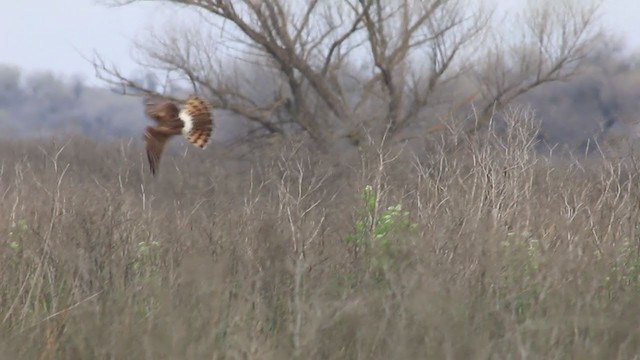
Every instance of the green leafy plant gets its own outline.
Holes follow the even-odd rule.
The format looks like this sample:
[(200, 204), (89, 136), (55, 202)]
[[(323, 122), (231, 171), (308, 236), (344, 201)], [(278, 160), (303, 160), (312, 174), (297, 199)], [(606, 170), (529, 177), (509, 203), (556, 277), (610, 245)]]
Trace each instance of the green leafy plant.
[(160, 244), (156, 241), (140, 241), (136, 246), (136, 259), (133, 265), (133, 269), (137, 272), (141, 272), (146, 268), (153, 267), (156, 261), (159, 256), (159, 250)]
[(540, 267), (540, 257), (541, 257), (539, 240), (534, 237), (530, 232), (525, 231), (523, 232), (512, 232), (508, 233), (507, 239), (501, 242), (499, 250), (500, 261), (502, 268), (502, 274), (499, 282), (496, 286), (499, 294), (509, 293), (505, 289), (519, 288), (519, 292), (515, 295), (510, 295), (501, 299), (506, 308), (510, 308), (514, 313), (522, 319), (526, 318), (534, 305), (539, 295), (540, 287), (537, 278)]
[[(135, 246), (135, 253), (136, 255), (131, 267), (133, 271), (135, 281), (141, 286), (149, 288), (161, 288), (162, 278), (160, 260), (162, 255), (160, 243), (156, 241), (140, 241)], [(138, 314), (144, 318), (149, 317), (157, 308), (157, 299), (152, 294), (138, 299), (139, 303), (137, 305)]]
[(605, 280), (606, 285), (611, 293), (625, 289), (640, 292), (640, 255), (637, 243), (629, 240), (629, 238), (625, 238), (618, 248), (617, 253), (610, 266), (609, 274)]
[(366, 185), (362, 192), (363, 207), (360, 211), (354, 227), (354, 231), (345, 238), (346, 242), (358, 246), (370, 247), (376, 249), (387, 251), (391, 251), (393, 236), (396, 236), (403, 232), (414, 228), (416, 224), (412, 223), (409, 217), (409, 212), (404, 210), (401, 204), (390, 206), (378, 212), (379, 201), (378, 194), (371, 185)]
[(22, 220), (18, 220), (17, 222), (12, 222), (9, 229), (8, 234), (9, 241), (8, 244), (9, 248), (14, 251), (18, 251), (21, 250), (22, 244), (22, 240), (23, 236), (27, 233), (28, 227), (26, 221)]

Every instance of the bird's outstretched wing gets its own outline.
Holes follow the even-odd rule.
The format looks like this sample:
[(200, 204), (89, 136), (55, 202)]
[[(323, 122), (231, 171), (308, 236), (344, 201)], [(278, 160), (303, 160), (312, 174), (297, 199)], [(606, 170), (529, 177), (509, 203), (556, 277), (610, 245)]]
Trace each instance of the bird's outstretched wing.
[(179, 110), (178, 106), (174, 103), (170, 101), (162, 100), (158, 98), (147, 98), (145, 101), (145, 114), (152, 119), (161, 124), (166, 123), (177, 120), (179, 115)]
[(174, 133), (169, 129), (164, 128), (160, 126), (154, 127), (149, 126), (145, 128), (145, 146), (150, 169), (153, 176), (158, 172), (160, 159), (165, 145), (167, 141)]
[(210, 140), (213, 129), (213, 119), (208, 105), (200, 98), (195, 95), (189, 98), (181, 109), (174, 103), (160, 98), (149, 98), (145, 100), (145, 114), (152, 119), (156, 121), (158, 125), (154, 127), (149, 126), (145, 128), (145, 146), (150, 169), (153, 176), (157, 174), (159, 167), (160, 159), (164, 149), (165, 145), (170, 137), (182, 133), (191, 144), (202, 149), (206, 148)]
[(190, 143), (199, 148), (205, 149), (209, 142), (213, 131), (213, 119), (207, 103), (197, 96), (191, 96), (179, 112), (179, 118), (183, 121), (184, 125), (182, 131), (183, 134)]

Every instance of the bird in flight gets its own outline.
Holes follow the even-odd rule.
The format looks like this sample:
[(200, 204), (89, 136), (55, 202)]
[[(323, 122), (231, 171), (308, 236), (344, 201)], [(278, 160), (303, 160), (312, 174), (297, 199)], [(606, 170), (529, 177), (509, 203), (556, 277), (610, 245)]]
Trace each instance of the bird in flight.
[(183, 134), (190, 143), (198, 148), (205, 149), (209, 142), (213, 131), (213, 122), (211, 113), (207, 104), (199, 96), (190, 96), (180, 109), (176, 103), (166, 100), (161, 100), (150, 98), (145, 101), (145, 114), (158, 123), (154, 126), (146, 126), (144, 135), (146, 152), (151, 172), (154, 177), (158, 171), (160, 159), (161, 155), (168, 140), (173, 136)]

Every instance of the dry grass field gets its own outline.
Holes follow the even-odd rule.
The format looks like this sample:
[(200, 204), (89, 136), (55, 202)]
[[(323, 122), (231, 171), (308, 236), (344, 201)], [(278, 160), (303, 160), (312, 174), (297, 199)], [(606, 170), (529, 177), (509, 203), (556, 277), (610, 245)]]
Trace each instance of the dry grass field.
[(241, 170), (228, 170), (215, 151), (168, 154), (163, 158), (159, 178), (150, 178), (141, 146), (124, 143), (102, 144), (79, 138), (34, 142), (0, 139), (0, 359), (633, 359), (640, 355), (640, 189), (635, 155), (589, 162), (543, 157), (534, 151), (536, 135), (529, 113), (515, 109), (502, 127), (471, 137), (455, 131), (426, 139), (427, 155), (418, 157), (365, 145), (357, 162), (341, 162), (292, 143), (258, 154)]

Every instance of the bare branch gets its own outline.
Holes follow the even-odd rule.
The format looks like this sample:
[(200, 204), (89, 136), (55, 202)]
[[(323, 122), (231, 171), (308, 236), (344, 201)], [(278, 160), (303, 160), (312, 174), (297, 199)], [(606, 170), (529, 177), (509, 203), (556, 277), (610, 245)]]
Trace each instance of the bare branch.
[(519, 37), (517, 43), (513, 44), (504, 37), (499, 37), (492, 49), (487, 53), (484, 72), (479, 78), (485, 96), (489, 100), (481, 113), (488, 113), (494, 107), (501, 109), (507, 104), (522, 95), (546, 83), (567, 80), (576, 74), (590, 49), (602, 34), (596, 26), (599, 3), (586, 6), (573, 0), (568, 0), (555, 3), (549, 3), (536, 7), (534, 3), (526, 12), (524, 33)]

